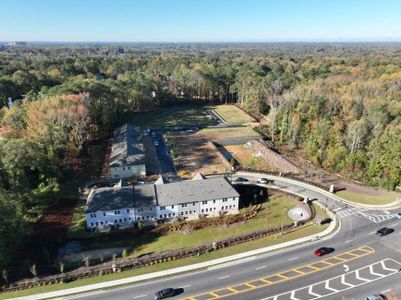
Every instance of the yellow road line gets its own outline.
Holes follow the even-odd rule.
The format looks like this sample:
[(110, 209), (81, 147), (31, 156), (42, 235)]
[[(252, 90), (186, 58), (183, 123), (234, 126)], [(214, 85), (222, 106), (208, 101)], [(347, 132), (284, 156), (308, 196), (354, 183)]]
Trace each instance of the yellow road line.
[[(252, 290), (284, 282), (301, 277), (327, 269), (356, 259), (374, 253), (375, 251), (372, 247), (366, 246), (361, 246), (328, 258), (320, 260), (310, 264), (302, 265), (286, 271), (268, 275), (241, 283), (215, 290), (186, 298), (183, 300), (197, 300), (200, 298), (205, 299), (218, 299), (234, 295), (236, 294), (248, 292)], [(218, 295), (218, 291), (228, 291), (232, 291), (223, 295)], [(256, 286), (250, 283), (258, 281), (263, 283)], [(244, 289), (238, 290), (234, 287), (238, 287), (243, 286), (249, 287)], [(282, 274), (289, 274), (292, 272), (297, 273), (292, 276), (286, 276)], [(273, 278), (278, 276), (279, 280), (273, 281), (268, 279)], [(341, 258), (342, 255), (347, 255), (352, 256), (349, 258)], [(298, 269), (309, 269), (311, 270), (303, 272)], [(330, 262), (327, 260), (336, 260), (334, 259), (340, 260), (337, 262)], [(314, 266), (312, 265), (324, 264), (320, 267)], [(359, 254), (352, 252), (358, 252), (363, 252)]]

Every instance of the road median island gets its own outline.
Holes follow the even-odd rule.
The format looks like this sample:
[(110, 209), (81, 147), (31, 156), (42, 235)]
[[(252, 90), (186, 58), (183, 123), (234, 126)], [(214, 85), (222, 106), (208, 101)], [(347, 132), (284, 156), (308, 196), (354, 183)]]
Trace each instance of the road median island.
[[(47, 292), (47, 293), (24, 297), (19, 299), (45, 299), (51, 297), (58, 297), (71, 294), (80, 293), (132, 283), (175, 274), (183, 273), (240, 259), (259, 254), (277, 250), (310, 241), (315, 240), (317, 235), (322, 236), (326, 235), (335, 230), (336, 226), (335, 221), (329, 225), (321, 227), (311, 225), (300, 227), (297, 230), (280, 235), (277, 229), (271, 235), (266, 237), (267, 233), (263, 232), (249, 234), (242, 244), (239, 237), (230, 240), (235, 245), (228, 247), (223, 244), (230, 241), (218, 244), (219, 250), (210, 252), (205, 248), (203, 253), (198, 256), (194, 253), (186, 258), (178, 260), (171, 260), (158, 265), (150, 265), (146, 268), (132, 270), (125, 272), (119, 272), (111, 273), (102, 277), (98, 276), (75, 281), (70, 283), (58, 284), (46, 286), (42, 286), (19, 292), (3, 293), (0, 298), (30, 295), (36, 292)], [(144, 274), (145, 270), (152, 273)], [(99, 282), (103, 280), (112, 280), (105, 282)], [(55, 291), (58, 289), (65, 289), (60, 291)], [(320, 229), (327, 228), (322, 232)], [(122, 277), (133, 276), (128, 278)]]

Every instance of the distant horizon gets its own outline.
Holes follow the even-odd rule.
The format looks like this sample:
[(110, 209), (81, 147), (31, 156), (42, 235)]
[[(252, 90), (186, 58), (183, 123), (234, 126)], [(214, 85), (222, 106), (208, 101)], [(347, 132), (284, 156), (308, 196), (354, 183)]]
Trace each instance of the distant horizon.
[(275, 41), (217, 41), (106, 41), (108, 40), (103, 41), (99, 40), (100, 41), (81, 40), (83, 41), (65, 41), (61, 40), (57, 41), (35, 40), (0, 40), (1, 44), (7, 43), (24, 42), (34, 44), (401, 44), (401, 39), (399, 40), (343, 40), (345, 41), (337, 40), (297, 40)]
[(308, 0), (250, 0), (246, 2), (239, 0), (140, 0), (136, 1), (122, 0), (43, 0), (39, 1), (23, 0), (1, 0), (0, 41), (54, 42), (65, 43), (69, 42), (139, 43), (266, 43), (295, 42), (316, 43), (401, 42), (401, 2), (397, 0), (339, 0), (334, 1)]

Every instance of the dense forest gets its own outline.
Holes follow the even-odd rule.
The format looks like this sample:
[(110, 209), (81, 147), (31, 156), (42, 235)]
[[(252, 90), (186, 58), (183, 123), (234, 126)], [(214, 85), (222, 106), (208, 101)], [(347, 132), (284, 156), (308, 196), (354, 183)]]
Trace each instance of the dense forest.
[(401, 186), (401, 55), (401, 45), (337, 44), (225, 44), (119, 45), (36, 45), (23, 46), (0, 46), (0, 212), (0, 268), (6, 268), (21, 241), (27, 235), (29, 226), (46, 208), (52, 205), (63, 184), (73, 176), (75, 163), (91, 139), (109, 132), (132, 112), (157, 109), (183, 101), (215, 101), (221, 103), (237, 103), (251, 113), (266, 119), (266, 134), (275, 144), (286, 144), (321, 167), (367, 184), (393, 190)]

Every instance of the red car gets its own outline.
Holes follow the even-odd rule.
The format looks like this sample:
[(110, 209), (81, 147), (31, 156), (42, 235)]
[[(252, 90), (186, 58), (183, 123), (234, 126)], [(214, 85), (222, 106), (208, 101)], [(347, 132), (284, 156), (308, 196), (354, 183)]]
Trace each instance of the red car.
[(328, 247), (322, 247), (318, 249), (313, 253), (317, 256), (321, 256), (332, 253), (333, 251), (334, 253), (334, 248)]

